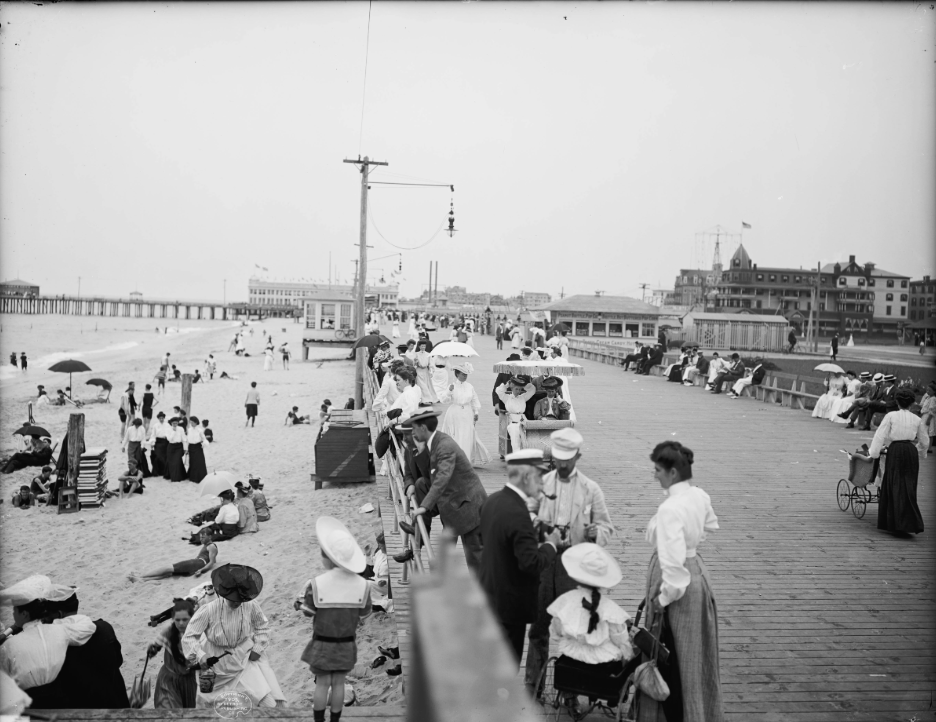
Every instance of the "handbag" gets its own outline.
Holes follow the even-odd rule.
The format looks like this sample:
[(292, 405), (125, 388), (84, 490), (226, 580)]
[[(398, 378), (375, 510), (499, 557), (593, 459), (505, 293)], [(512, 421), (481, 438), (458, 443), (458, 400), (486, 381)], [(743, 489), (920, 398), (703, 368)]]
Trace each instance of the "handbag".
[[(634, 642), (649, 659), (637, 667), (633, 677), (634, 683), (639, 690), (656, 701), (661, 702), (665, 701), (670, 695), (670, 690), (658, 667), (659, 662), (665, 664), (669, 656), (669, 652), (660, 640), (663, 619), (661, 614), (658, 623), (654, 619), (657, 634), (653, 634), (645, 629), (639, 630), (634, 637)], [(639, 622), (640, 615), (646, 603), (645, 599), (639, 607), (635, 622)], [(636, 640), (641, 636), (641, 641)], [(649, 646), (649, 651), (644, 647)]]
[[(632, 641), (639, 648), (642, 653), (650, 659), (661, 664), (667, 664), (671, 652), (662, 643), (658, 637), (659, 631), (656, 636), (646, 629), (640, 628), (634, 633)], [(646, 600), (643, 600), (638, 607), (634, 622), (634, 629), (638, 627), (642, 613), (646, 605)]]

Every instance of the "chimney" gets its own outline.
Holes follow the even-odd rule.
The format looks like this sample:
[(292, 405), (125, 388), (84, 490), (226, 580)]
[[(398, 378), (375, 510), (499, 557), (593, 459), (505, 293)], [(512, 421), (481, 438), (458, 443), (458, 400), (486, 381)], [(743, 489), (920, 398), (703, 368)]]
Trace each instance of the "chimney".
[(930, 281), (930, 276), (927, 275), (923, 277), (923, 282), (926, 283)]
[(753, 268), (756, 272), (757, 268), (757, 264), (755, 262), (753, 265)]
[(850, 255), (849, 258), (849, 263), (851, 264), (855, 264), (855, 255)]
[(840, 263), (835, 263), (833, 267), (833, 271), (834, 275), (838, 276), (841, 272), (841, 267)]
[(865, 270), (866, 274), (870, 275), (874, 270), (876, 264), (871, 262), (866, 262), (865, 265)]

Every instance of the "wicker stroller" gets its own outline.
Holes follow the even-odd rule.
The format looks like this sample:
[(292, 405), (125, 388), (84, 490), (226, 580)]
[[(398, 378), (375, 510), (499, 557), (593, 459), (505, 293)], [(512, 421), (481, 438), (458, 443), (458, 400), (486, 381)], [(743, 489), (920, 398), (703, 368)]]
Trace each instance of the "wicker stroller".
[(853, 513), (856, 518), (861, 519), (865, 515), (867, 504), (879, 503), (880, 493), (880, 487), (875, 488), (873, 492), (868, 487), (876, 482), (880, 476), (879, 459), (872, 459), (868, 454), (868, 445), (863, 445), (853, 453), (842, 450), (849, 458), (849, 474), (847, 479), (840, 479), (837, 486), (837, 501), (840, 509), (845, 512), (851, 507)]

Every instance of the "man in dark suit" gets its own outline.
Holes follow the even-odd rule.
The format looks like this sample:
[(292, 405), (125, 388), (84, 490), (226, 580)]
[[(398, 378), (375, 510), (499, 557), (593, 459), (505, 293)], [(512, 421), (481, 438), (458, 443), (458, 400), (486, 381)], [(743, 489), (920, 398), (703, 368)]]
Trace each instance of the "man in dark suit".
[(862, 430), (871, 430), (871, 425), (876, 413), (885, 414), (898, 409), (894, 394), (896, 390), (897, 377), (891, 373), (883, 376), (882, 383), (871, 393), (870, 402), (865, 408), (860, 417)]
[(418, 515), (426, 513), (428, 509), (437, 508), (443, 526), (461, 539), (468, 567), (477, 571), (480, 564), (482, 547), (479, 525), (481, 506), (488, 497), (470, 461), (454, 439), (438, 430), (438, 411), (425, 411), (410, 418), (414, 440), (425, 444), (429, 454), (430, 466), (430, 489), (414, 513)]
[(481, 510), (481, 536), (484, 543), (480, 573), (480, 582), (519, 664), (522, 653), (527, 624), (536, 621), (540, 575), (556, 558), (560, 534), (556, 528), (548, 535), (546, 543), (540, 544), (531, 517), (530, 506), (537, 507), (543, 486), (543, 472), (549, 469), (540, 449), (526, 449), (507, 455), (508, 481), (505, 488), (491, 495)]
[[(412, 435), (413, 429), (412, 425), (408, 421), (393, 428), (401, 440), (401, 446), (403, 450), (403, 460), (401, 465), (403, 477), (403, 486), (405, 494), (415, 500), (417, 508), (421, 504), (429, 490), (431, 484), (430, 457), (425, 445), (420, 448), (416, 443)], [(401, 564), (412, 559), (414, 555), (412, 550), (408, 545), (404, 552), (394, 556), (394, 560)], [(430, 509), (424, 516), (424, 521), (427, 533), (431, 533), (432, 517), (437, 516), (437, 511)], [(416, 533), (415, 526), (401, 520), (400, 526), (406, 533), (414, 537)]]

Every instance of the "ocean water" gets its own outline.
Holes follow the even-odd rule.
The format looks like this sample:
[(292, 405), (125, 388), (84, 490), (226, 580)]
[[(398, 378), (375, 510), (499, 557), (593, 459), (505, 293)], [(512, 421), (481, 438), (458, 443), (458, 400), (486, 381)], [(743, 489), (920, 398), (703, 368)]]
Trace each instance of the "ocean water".
[(30, 369), (44, 369), (63, 359), (71, 358), (80, 359), (93, 366), (92, 360), (96, 354), (105, 354), (131, 349), (143, 342), (167, 338), (177, 339), (181, 336), (240, 326), (240, 322), (195, 320), (178, 320), (162, 319), (157, 333), (156, 319), (54, 315), (34, 315), (0, 314), (0, 382), (16, 377), (20, 371), (9, 363), (9, 354), (26, 352)]

